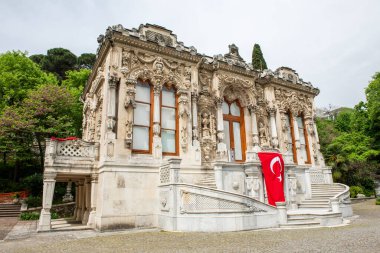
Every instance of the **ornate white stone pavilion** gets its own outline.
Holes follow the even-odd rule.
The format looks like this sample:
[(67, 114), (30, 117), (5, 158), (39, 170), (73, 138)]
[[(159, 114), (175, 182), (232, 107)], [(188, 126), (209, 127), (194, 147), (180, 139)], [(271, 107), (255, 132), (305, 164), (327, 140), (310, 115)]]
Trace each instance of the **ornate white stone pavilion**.
[[(173, 231), (232, 231), (293, 226), (324, 226), (341, 224), (344, 217), (352, 215), (348, 187), (332, 182), (331, 169), (325, 166), (319, 147), (313, 101), (319, 90), (301, 79), (295, 71), (284, 66), (275, 70), (256, 71), (240, 57), (238, 49), (234, 44), (230, 45), (228, 53), (211, 57), (199, 54), (195, 48), (185, 46), (171, 31), (159, 26), (147, 24), (135, 29), (129, 30), (120, 25), (109, 27), (105, 34), (98, 37), (99, 46), (95, 65), (82, 96), (84, 103), (83, 140), (59, 141), (47, 139), (44, 178), (43, 207), (39, 222), (38, 231), (51, 230), (50, 212), (55, 182), (75, 182), (76, 189), (74, 218), (100, 231), (119, 228), (156, 227)], [(267, 204), (267, 197), (259, 160), (257, 155), (259, 151), (281, 151), (285, 161), (285, 190), (286, 201), (274, 207)]]

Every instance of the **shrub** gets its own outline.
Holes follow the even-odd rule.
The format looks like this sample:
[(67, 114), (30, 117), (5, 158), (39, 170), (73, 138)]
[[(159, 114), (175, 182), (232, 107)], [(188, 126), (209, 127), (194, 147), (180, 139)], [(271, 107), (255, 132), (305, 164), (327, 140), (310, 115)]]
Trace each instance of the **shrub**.
[(29, 194), (34, 196), (38, 196), (42, 195), (43, 185), (43, 178), (42, 174), (36, 173), (34, 174), (29, 176), (22, 179), (22, 184), (25, 190), (26, 189), (29, 193)]
[(59, 217), (58, 213), (54, 212), (51, 212), (51, 219), (58, 219)]
[(376, 201), (376, 205), (380, 205), (380, 198), (377, 198)]
[(38, 207), (42, 206), (42, 198), (39, 196), (34, 196), (30, 195), (26, 200), (26, 204), (27, 203), (29, 208), (32, 207)]
[(350, 197), (352, 198), (356, 198), (359, 193), (362, 194), (364, 193), (362, 187), (358, 186), (351, 186), (350, 189)]
[(23, 220), (38, 220), (40, 215), (38, 212), (23, 212), (22, 214), (21, 212), (20, 219)]

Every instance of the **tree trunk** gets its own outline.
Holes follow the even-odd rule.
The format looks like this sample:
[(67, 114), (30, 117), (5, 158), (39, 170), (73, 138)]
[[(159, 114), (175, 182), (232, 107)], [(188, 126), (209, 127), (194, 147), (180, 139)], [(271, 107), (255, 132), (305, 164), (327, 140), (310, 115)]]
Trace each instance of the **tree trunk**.
[(42, 146), (40, 135), (36, 133), (35, 136), (38, 144), (39, 152), (40, 161), (41, 169), (42, 174), (44, 171), (44, 150)]

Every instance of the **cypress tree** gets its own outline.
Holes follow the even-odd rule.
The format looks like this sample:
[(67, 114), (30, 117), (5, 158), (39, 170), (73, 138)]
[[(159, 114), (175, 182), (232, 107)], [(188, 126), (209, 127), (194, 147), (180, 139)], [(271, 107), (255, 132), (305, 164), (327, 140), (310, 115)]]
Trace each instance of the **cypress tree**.
[(262, 52), (259, 44), (254, 44), (252, 55), (252, 64), (254, 69), (261, 70), (267, 69), (267, 65)]

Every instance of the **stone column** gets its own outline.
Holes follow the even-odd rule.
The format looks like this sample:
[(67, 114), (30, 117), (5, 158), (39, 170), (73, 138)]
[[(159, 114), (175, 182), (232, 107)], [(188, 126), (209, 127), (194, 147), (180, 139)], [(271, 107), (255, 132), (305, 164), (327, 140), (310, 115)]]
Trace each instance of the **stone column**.
[(83, 181), (79, 181), (78, 184), (78, 203), (77, 208), (76, 221), (81, 221), (82, 219), (82, 213), (83, 213), (82, 209), (84, 208), (83, 205)]
[(91, 212), (90, 212), (88, 221), (87, 225), (92, 227), (95, 226), (96, 205), (97, 193), (98, 180), (98, 176), (97, 174), (93, 174), (92, 176), (91, 174), (91, 202), (90, 204), (91, 208)]
[(192, 134), (193, 144), (194, 146), (194, 141), (198, 141), (198, 126), (197, 105), (198, 95), (194, 92), (191, 93), (192, 111)]
[(51, 215), (50, 210), (52, 206), (52, 204), (54, 193), (56, 173), (44, 173), (43, 197), (42, 208), (39, 220), (38, 227), (38, 231), (49, 231), (51, 228)]
[(294, 133), (295, 143), (297, 150), (297, 157), (300, 149), (300, 142), (299, 129), (298, 125), (295, 114), (297, 113), (293, 112), (292, 113), (293, 127)]
[(85, 186), (84, 184), (85, 190), (85, 200), (84, 198), (85, 210), (84, 215), (82, 220), (82, 224), (87, 224), (89, 217), (91, 206), (91, 180), (90, 178), (86, 178), (85, 181)]
[(78, 202), (79, 194), (79, 189), (77, 181), (75, 184), (75, 206), (73, 216), (73, 218), (75, 221), (78, 214), (78, 212), (79, 208), (78, 210), (79, 200)]
[(160, 113), (161, 113), (160, 107), (161, 103), (160, 102), (160, 98), (162, 87), (160, 84), (154, 84), (154, 101), (153, 122), (153, 157), (156, 159), (162, 159), (162, 144), (160, 134), (160, 123), (161, 117)]
[(255, 105), (252, 105), (249, 107), (251, 116), (252, 134), (252, 142), (255, 149), (259, 150), (259, 139), (258, 130), (257, 121), (256, 112), (258, 109), (259, 108)]
[(271, 137), (271, 143), (273, 148), (278, 148), (279, 143), (278, 140), (277, 130), (275, 118), (276, 109), (274, 107), (270, 107), (269, 109), (268, 107), (268, 111), (270, 115), (270, 119)]
[(108, 79), (108, 90), (107, 111), (107, 139), (115, 139), (116, 137), (116, 133), (115, 135), (114, 129), (116, 122), (116, 88), (118, 81), (118, 80), (117, 76), (110, 75)]
[(222, 99), (224, 98), (220, 98), (216, 100), (217, 114), (217, 120), (217, 143), (218, 141), (217, 148), (217, 154), (218, 160), (223, 160), (227, 161), (228, 160), (227, 153), (227, 147), (225, 143), (223, 142), (224, 138), (224, 134), (223, 129), (224, 131), (223, 116), (222, 105), (224, 100)]
[(67, 184), (66, 193), (63, 197), (62, 202), (72, 202), (73, 200), (73, 195), (71, 193), (72, 186), (72, 182), (70, 179), (69, 182)]

